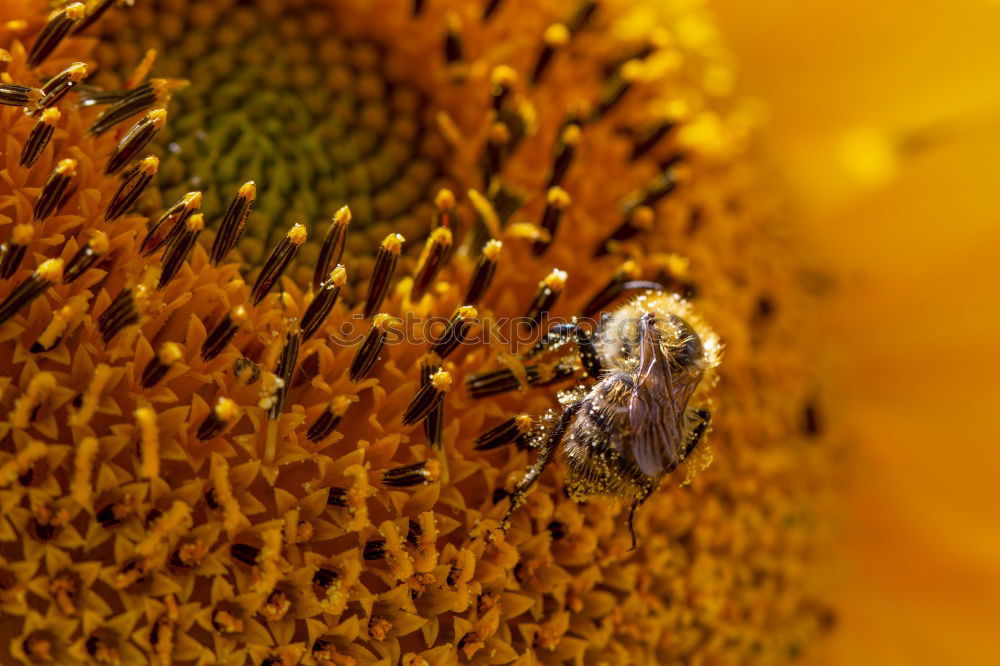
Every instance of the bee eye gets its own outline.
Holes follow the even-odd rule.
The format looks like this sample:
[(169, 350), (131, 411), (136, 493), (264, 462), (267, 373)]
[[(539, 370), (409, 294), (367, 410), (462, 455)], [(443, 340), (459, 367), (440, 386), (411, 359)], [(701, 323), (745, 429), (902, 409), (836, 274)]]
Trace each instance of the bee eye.
[(700, 338), (687, 322), (675, 315), (670, 315), (670, 321), (677, 333), (677, 338), (680, 344), (674, 350), (672, 357), (677, 366), (687, 369), (697, 365), (705, 354)]

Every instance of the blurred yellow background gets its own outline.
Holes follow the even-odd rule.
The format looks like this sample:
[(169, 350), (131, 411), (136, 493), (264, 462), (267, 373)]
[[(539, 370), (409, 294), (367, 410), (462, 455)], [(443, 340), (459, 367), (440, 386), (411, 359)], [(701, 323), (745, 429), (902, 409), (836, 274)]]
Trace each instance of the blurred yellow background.
[(836, 286), (828, 314), (829, 346), (819, 363), (835, 369), (836, 391), (828, 419), (840, 420), (850, 449), (843, 522), (826, 587), (837, 611), (838, 628), (826, 658), (832, 664), (1000, 664), (1000, 351), (1000, 168), (1000, 3), (983, 0), (928, 1), (794, 0), (709, 0), (740, 66), (741, 87), (764, 100), (770, 110), (769, 143), (795, 193), (796, 213), (835, 276)]

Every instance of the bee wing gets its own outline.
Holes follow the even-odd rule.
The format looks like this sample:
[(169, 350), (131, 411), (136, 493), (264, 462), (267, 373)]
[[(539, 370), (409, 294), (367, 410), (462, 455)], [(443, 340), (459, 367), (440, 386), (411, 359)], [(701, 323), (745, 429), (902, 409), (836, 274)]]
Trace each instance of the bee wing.
[(674, 375), (669, 362), (662, 350), (651, 319), (643, 318), (640, 339), (640, 358), (632, 391), (628, 404), (628, 416), (631, 454), (637, 465), (647, 476), (655, 477), (673, 470), (679, 463), (683, 454), (683, 412), (696, 384)]

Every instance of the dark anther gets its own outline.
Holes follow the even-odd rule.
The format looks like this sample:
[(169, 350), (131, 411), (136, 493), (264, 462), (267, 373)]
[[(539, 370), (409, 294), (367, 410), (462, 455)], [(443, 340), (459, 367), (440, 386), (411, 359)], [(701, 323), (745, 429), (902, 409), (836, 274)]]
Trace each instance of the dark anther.
[(385, 547), (386, 543), (385, 539), (371, 539), (365, 543), (363, 551), (363, 558), (368, 561), (383, 559), (386, 554)]
[(383, 240), (376, 255), (374, 267), (369, 281), (369, 285), (364, 308), (364, 315), (366, 319), (372, 316), (381, 305), (386, 294), (396, 266), (398, 258), (405, 240), (400, 234), (390, 234)]
[(211, 249), (211, 260), (214, 265), (221, 263), (229, 252), (236, 244), (242, 233), (256, 197), (256, 187), (254, 181), (249, 181), (241, 186), (226, 212), (223, 218)]
[(132, 162), (162, 128), (165, 124), (167, 115), (166, 111), (161, 109), (151, 110), (129, 130), (120, 140), (105, 169), (105, 174), (108, 175), (116, 173)]
[(145, 256), (150, 255), (182, 233), (190, 217), (200, 208), (202, 201), (202, 192), (194, 191), (185, 194), (182, 198), (169, 208), (154, 222), (149, 227), (140, 247), (140, 253)]
[(57, 108), (49, 108), (44, 111), (36, 122), (22, 147), (19, 159), (19, 165), (26, 168), (32, 167), (48, 145), (52, 137), (55, 125), (62, 116)]
[(255, 565), (260, 552), (259, 548), (245, 544), (237, 544), (231, 545), (230, 554), (236, 560), (250, 566)]
[(438, 478), (440, 469), (437, 460), (429, 460), (386, 470), (382, 477), (384, 485), (391, 487), (407, 487), (434, 481)]
[(224, 350), (226, 346), (233, 338), (242, 324), (248, 318), (244, 306), (238, 306), (230, 312), (226, 313), (206, 337), (201, 349), (201, 357), (207, 361), (211, 360)]
[(269, 256), (261, 270), (253, 286), (251, 293), (251, 299), (254, 306), (258, 305), (281, 276), (294, 258), (302, 244), (306, 241), (307, 234), (304, 226), (296, 223), (282, 239)]
[(339, 487), (330, 487), (327, 502), (327, 506), (343, 507), (347, 507), (347, 490)]
[(47, 22), (38, 35), (28, 54), (27, 63), (28, 67), (34, 68), (41, 64), (58, 46), (80, 20), (84, 18), (85, 6), (82, 2), (75, 2), (49, 15)]
[(341, 289), (346, 283), (346, 268), (339, 264), (329, 275), (327, 279), (318, 286), (317, 291), (313, 299), (309, 304), (301, 320), (302, 337), (305, 341), (312, 337), (325, 321), (338, 299)]
[(546, 197), (547, 202), (540, 225), (541, 229), (546, 233), (547, 237), (533, 242), (532, 251), (535, 256), (542, 255), (554, 240), (564, 209), (570, 204), (570, 197), (562, 188), (555, 186), (549, 189)]
[(156, 175), (159, 167), (159, 159), (154, 156), (148, 156), (140, 161), (134, 166), (122, 175), (120, 183), (115, 193), (109, 201), (105, 214), (106, 221), (112, 222), (126, 213), (135, 203), (144, 192), (146, 188)]
[(64, 159), (59, 162), (48, 178), (35, 202), (33, 216), (33, 221), (41, 221), (53, 214), (66, 198), (71, 184), (77, 173), (77, 161), (73, 159)]
[(491, 285), (496, 270), (497, 264), (502, 247), (502, 243), (497, 240), (491, 240), (486, 243), (478, 260), (466, 295), (465, 302), (471, 305), (477, 304)]
[(351, 220), (351, 211), (346, 205), (336, 212), (321, 246), (313, 276), (313, 288), (318, 289), (330, 276), (331, 268), (340, 264), (345, 246), (347, 230)]

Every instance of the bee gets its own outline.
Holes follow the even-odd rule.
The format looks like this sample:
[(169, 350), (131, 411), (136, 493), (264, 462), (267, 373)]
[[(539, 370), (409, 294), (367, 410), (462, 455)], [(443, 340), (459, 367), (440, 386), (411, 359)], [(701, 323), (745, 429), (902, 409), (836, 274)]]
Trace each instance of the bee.
[[(604, 315), (592, 333), (576, 321), (553, 325), (539, 342), (521, 357), (525, 362), (540, 361), (525, 365), (521, 374), (532, 385), (545, 385), (584, 373), (583, 382), (557, 393), (561, 409), (550, 409), (518, 437), (518, 441), (538, 451), (538, 456), (511, 493), (510, 504), (502, 523), (505, 530), (514, 511), (523, 504), (528, 492), (558, 452), (567, 468), (566, 491), (575, 502), (600, 493), (631, 502), (627, 524), (635, 548), (634, 516), (638, 508), (658, 486), (661, 479), (675, 470), (692, 452), (707, 432), (711, 418), (705, 395), (714, 382), (722, 348), (718, 338), (687, 301), (654, 283), (638, 282), (643, 291)], [(474, 374), (467, 379), (473, 395), (490, 395), (517, 386), (518, 380), (511, 369)], [(513, 439), (517, 429), (501, 426), (477, 439), (477, 449), (494, 448), (502, 438)], [(540, 359), (550, 354), (557, 358), (547, 366)]]

